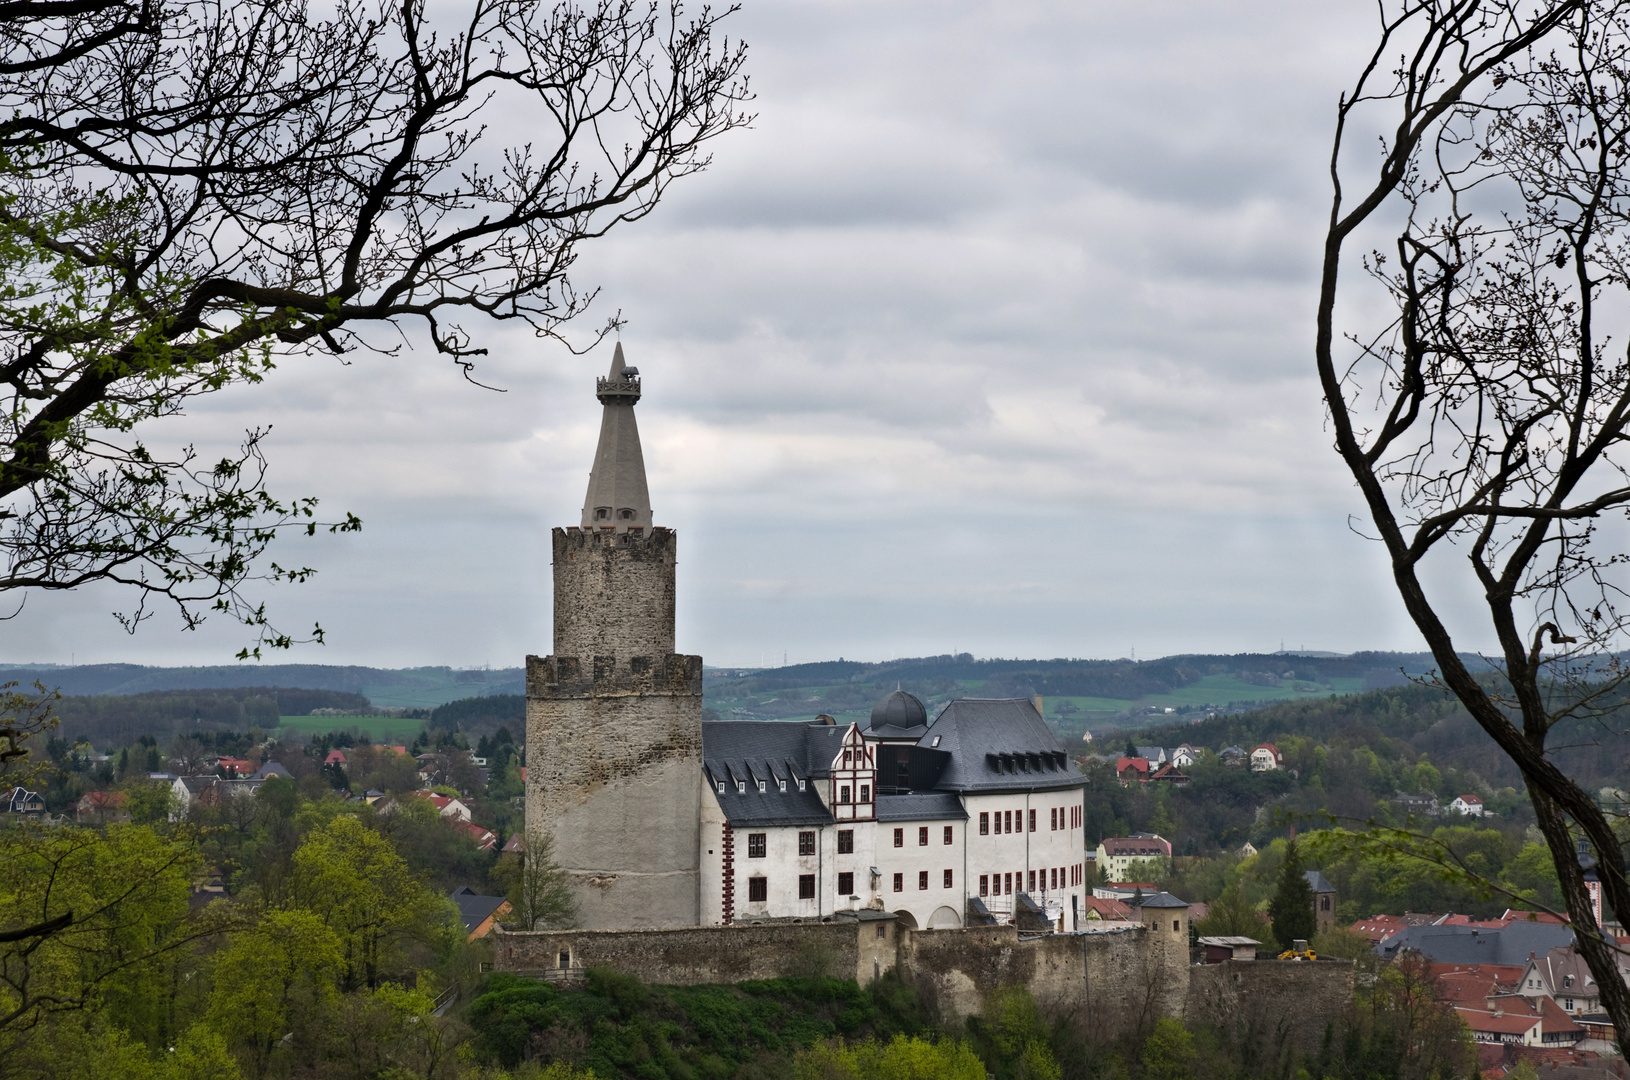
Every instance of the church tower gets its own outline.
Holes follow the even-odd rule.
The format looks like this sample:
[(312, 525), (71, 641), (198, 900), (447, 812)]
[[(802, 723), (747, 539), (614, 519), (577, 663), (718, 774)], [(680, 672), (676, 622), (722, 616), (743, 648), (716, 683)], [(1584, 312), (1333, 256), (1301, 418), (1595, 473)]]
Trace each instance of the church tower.
[(526, 834), (552, 837), (554, 859), (570, 877), (583, 929), (690, 926), (700, 924), (700, 840), (702, 657), (674, 654), (676, 534), (654, 526), (634, 409), (642, 394), (638, 370), (626, 366), (619, 342), (607, 377), (596, 382), (603, 409), (599, 441), (579, 527), (553, 529), (554, 655), (527, 658)]

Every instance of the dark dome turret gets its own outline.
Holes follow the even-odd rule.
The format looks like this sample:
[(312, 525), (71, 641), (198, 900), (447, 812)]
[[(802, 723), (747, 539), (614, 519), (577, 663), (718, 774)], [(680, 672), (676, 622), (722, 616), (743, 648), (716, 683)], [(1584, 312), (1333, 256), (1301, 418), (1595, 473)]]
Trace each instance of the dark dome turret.
[(884, 727), (909, 728), (921, 726), (927, 723), (926, 707), (921, 700), (911, 693), (897, 689), (880, 700), (872, 709), (870, 726), (874, 730)]

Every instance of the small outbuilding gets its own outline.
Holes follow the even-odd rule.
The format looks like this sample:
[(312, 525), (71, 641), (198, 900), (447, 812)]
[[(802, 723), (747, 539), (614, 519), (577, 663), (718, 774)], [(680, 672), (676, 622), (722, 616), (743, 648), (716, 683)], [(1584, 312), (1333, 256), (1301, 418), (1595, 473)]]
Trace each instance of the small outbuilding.
[(1216, 964), (1229, 960), (1244, 961), (1255, 961), (1261, 942), (1245, 936), (1208, 936), (1197, 939), (1203, 950), (1205, 964)]

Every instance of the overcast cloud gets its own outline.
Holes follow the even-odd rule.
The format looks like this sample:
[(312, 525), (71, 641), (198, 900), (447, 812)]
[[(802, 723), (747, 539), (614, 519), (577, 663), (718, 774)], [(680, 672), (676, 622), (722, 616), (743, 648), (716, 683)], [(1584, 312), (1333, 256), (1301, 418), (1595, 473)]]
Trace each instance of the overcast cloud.
[[(1416, 648), (1375, 548), (1348, 530), (1359, 503), (1324, 435), (1311, 359), (1313, 276), (1328, 195), (1324, 168), (1335, 97), (1368, 46), (1374, 7), (1363, 3), (808, 3), (750, 0), (731, 31), (749, 41), (758, 123), (719, 142), (713, 169), (678, 186), (655, 216), (584, 249), (576, 280), (603, 288), (593, 315), (624, 314), (624, 349), (646, 378), (639, 412), (657, 521), (680, 531), (680, 649), (726, 665), (968, 651), (985, 656), (1148, 656), (1184, 651)], [(473, 388), (433, 354), (289, 361), (266, 386), (221, 394), (168, 432), (207, 443), (271, 420), (276, 487), (364, 517), (361, 536), (289, 542), (278, 558), (319, 568), (313, 583), (269, 594), (280, 623), (325, 625), (330, 643), (289, 657), (302, 662), (511, 666), (550, 647), (548, 527), (576, 523), (599, 422), (592, 381), (609, 363), (609, 347), (582, 359), (508, 328), (478, 328), (495, 355), (479, 374), (506, 394)], [(34, 599), (1, 631), (7, 661), (224, 663), (245, 636), (226, 624), (182, 635), (166, 613), (127, 639), (107, 613), (120, 599), (97, 592)]]

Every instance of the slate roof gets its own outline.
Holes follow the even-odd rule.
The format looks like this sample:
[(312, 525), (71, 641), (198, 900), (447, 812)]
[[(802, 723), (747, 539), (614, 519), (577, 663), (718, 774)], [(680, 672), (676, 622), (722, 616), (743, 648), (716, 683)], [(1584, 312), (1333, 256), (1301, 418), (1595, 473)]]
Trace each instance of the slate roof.
[(1324, 893), (1335, 893), (1335, 887), (1317, 870), (1304, 871), (1303, 876), (1315, 894)]
[(1086, 780), (1071, 764), (1066, 751), (1042, 719), (1029, 698), (1006, 699), (961, 699), (950, 702), (934, 721), (917, 745), (933, 746), (952, 755), (938, 785), (941, 790), (968, 792), (1003, 790), (1056, 790), (1083, 786)]
[(252, 779), (263, 780), (275, 775), (280, 777), (291, 778), (290, 772), (280, 763), (273, 761), (268, 761), (255, 773)]
[[(839, 751), (848, 725), (751, 721), (715, 721), (702, 724), (704, 772), (731, 827), (832, 823), (832, 815), (821, 800), (812, 781), (830, 775), (831, 760)], [(799, 779), (806, 780), (805, 791), (798, 790)], [(787, 781), (785, 791), (780, 790), (782, 780)], [(762, 779), (766, 790), (757, 790)]]
[(472, 932), (506, 902), (505, 897), (489, 896), (477, 894), (467, 886), (452, 891), (451, 898), (458, 908), (466, 931)]
[(1144, 898), (1140, 906), (1142, 908), (1167, 909), (1188, 908), (1190, 905), (1169, 893), (1163, 891)]
[(1556, 947), (1571, 944), (1572, 929), (1563, 925), (1519, 922), (1494, 931), (1469, 926), (1437, 925), (1406, 926), (1375, 947), (1377, 954), (1387, 959), (1395, 958), (1401, 949), (1416, 951), (1428, 960), (1438, 963), (1524, 965), (1530, 953), (1542, 955)]
[(899, 795), (881, 795), (877, 797), (875, 806), (876, 818), (879, 822), (931, 820), (967, 820), (969, 816), (954, 793), (946, 792), (925, 792)]

